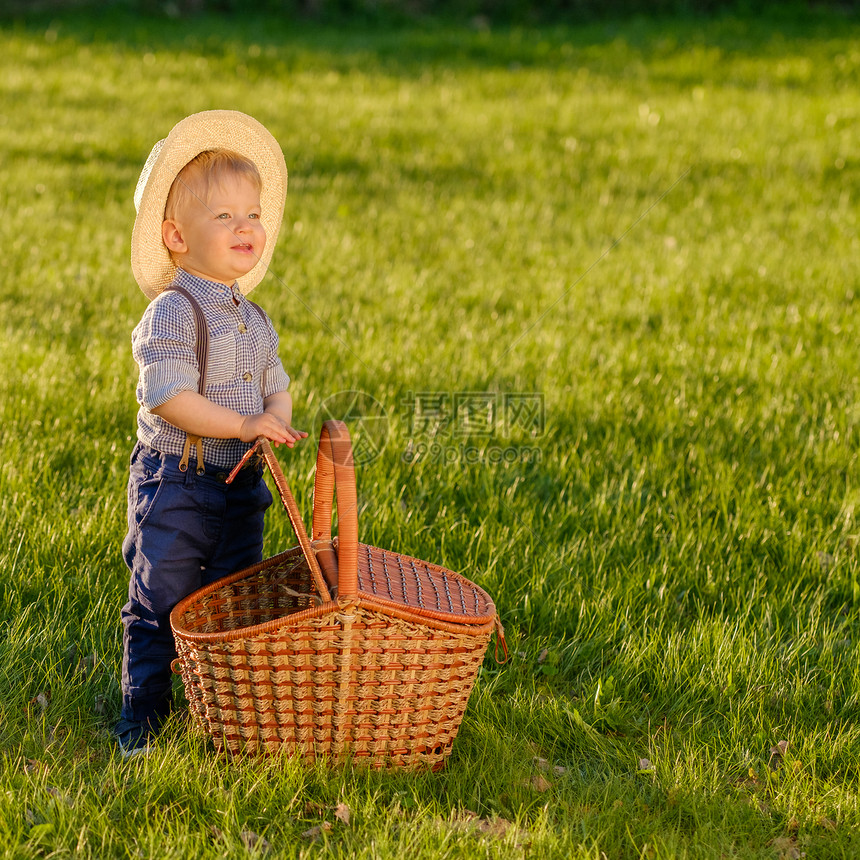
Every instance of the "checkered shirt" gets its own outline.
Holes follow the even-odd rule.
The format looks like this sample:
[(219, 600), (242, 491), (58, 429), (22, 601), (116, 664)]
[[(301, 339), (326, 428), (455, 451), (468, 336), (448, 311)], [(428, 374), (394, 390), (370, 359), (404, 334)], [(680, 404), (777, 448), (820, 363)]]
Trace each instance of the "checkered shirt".
[[(205, 393), (206, 398), (246, 416), (263, 412), (263, 398), (288, 388), (290, 380), (278, 355), (278, 337), (268, 317), (264, 320), (235, 286), (229, 287), (193, 276), (179, 269), (174, 283), (189, 291), (200, 304), (209, 329), (209, 351)], [(164, 291), (151, 302), (132, 335), (132, 351), (140, 370), (136, 394), (140, 407), (138, 414), (138, 438), (142, 444), (162, 453), (181, 456), (187, 434), (151, 412), (184, 390), (198, 392), (199, 374), (196, 357), (196, 325), (194, 311), (186, 298), (176, 291)], [(232, 468), (250, 446), (238, 439), (203, 438), (204, 463), (223, 468)], [(264, 369), (266, 373), (266, 391), (260, 390)]]

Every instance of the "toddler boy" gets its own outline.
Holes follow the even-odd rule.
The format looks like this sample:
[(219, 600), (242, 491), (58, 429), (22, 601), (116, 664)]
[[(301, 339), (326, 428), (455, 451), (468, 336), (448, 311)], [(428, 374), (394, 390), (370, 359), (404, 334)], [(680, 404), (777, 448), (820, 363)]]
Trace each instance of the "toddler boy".
[[(278, 338), (268, 317), (245, 296), (264, 276), (281, 226), (288, 177), (281, 149), (268, 131), (254, 119), (236, 111), (208, 111), (187, 117), (153, 148), (134, 193), (137, 212), (132, 239), (132, 267), (136, 280), (151, 302), (132, 336), (133, 354), (139, 366), (137, 443), (132, 454), (128, 490), (128, 530), (122, 550), (130, 572), (129, 599), (123, 609), (122, 712), (115, 731), (123, 757), (146, 751), (171, 708), (171, 663), (176, 654), (169, 618), (172, 607), (192, 591), (262, 559), (264, 513), (273, 499), (254, 461), (228, 486), (225, 477), (259, 435), (291, 447), (308, 434), (293, 429), (289, 380), (278, 355)], [(209, 337), (198, 338), (203, 325)], [(208, 356), (199, 349), (208, 342)]]

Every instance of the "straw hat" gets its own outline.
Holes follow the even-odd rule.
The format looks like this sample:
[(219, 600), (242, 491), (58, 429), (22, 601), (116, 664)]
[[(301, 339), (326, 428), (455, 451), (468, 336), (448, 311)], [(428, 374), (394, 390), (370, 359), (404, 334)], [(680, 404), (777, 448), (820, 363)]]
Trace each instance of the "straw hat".
[(275, 246), (283, 215), (287, 186), (287, 171), (282, 152), (277, 142), (267, 129), (255, 119), (240, 112), (228, 110), (212, 110), (194, 114), (185, 118), (172, 129), (167, 137), (155, 144), (141, 173), (134, 196), (136, 215), (131, 242), (131, 261), (134, 277), (149, 299), (153, 299), (174, 280), (176, 268), (162, 239), (162, 225), (168, 193), (174, 180), (183, 167), (201, 152), (214, 149), (227, 149), (248, 157), (256, 164), (262, 179), (261, 206), (261, 221), (268, 235), (265, 248), (258, 262), (250, 272), (237, 280), (243, 294), (249, 293), (265, 275)]

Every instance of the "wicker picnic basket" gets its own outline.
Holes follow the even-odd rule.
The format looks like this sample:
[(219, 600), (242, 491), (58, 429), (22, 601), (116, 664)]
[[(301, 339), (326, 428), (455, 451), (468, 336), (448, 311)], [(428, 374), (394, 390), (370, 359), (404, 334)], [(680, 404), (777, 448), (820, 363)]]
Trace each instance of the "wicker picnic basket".
[[(259, 449), (270, 469), (300, 545), (194, 592), (175, 607), (170, 617), (179, 656), (177, 662), (195, 722), (211, 735), (218, 748), (233, 753), (287, 752), (310, 760), (363, 761), (374, 766), (441, 768), (449, 755), (492, 632), (498, 630), (497, 645), (506, 648), (494, 604), (486, 592), (457, 573), (411, 557), (358, 542), (355, 480), (349, 434), (341, 421), (327, 421), (321, 431), (314, 486), (313, 541), (309, 540), (296, 504), (268, 441), (259, 440), (248, 456)], [(332, 491), (337, 501), (338, 537), (332, 538)]]

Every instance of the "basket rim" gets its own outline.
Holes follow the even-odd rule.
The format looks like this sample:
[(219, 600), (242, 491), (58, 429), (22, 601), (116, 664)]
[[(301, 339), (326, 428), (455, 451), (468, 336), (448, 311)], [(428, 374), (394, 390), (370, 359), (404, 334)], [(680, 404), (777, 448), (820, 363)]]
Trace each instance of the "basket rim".
[(361, 591), (353, 601), (331, 600), (319, 605), (261, 623), (226, 631), (194, 632), (187, 630), (181, 623), (182, 616), (192, 605), (224, 587), (254, 575), (266, 567), (303, 553), (300, 546), (293, 547), (249, 567), (220, 579), (192, 593), (179, 602), (170, 613), (170, 625), (175, 636), (190, 644), (213, 644), (217, 642), (229, 642), (275, 631), (284, 626), (289, 626), (336, 613), (348, 613), (351, 607), (363, 608), (454, 634), (480, 635), (493, 630), (497, 617), (495, 605), (485, 590), (461, 575), (440, 566), (392, 551), (360, 543), (360, 545), (416, 561), (454, 576), (475, 588), (487, 597), (489, 614), (464, 616), (413, 607)]
[(294, 555), (300, 555), (304, 558), (301, 546), (296, 546), (288, 549), (248, 567), (242, 569), (219, 579), (190, 593), (176, 604), (170, 613), (170, 621), (171, 627), (176, 633), (177, 627), (176, 621), (187, 609), (193, 603), (198, 601), (228, 585), (254, 574), (273, 563), (278, 563)]
[(363, 597), (343, 606), (336, 601), (331, 601), (318, 606), (258, 624), (227, 631), (196, 633), (185, 630), (175, 623), (171, 613), (171, 624), (174, 635), (187, 644), (194, 645), (225, 643), (275, 632), (280, 628), (292, 626), (311, 620), (335, 614), (347, 615), (356, 608), (374, 611), (412, 623), (422, 625), (455, 635), (465, 634), (475, 636), (492, 633), (495, 628), (495, 618), (481, 624), (456, 624), (399, 610), (391, 606), (381, 604)]

